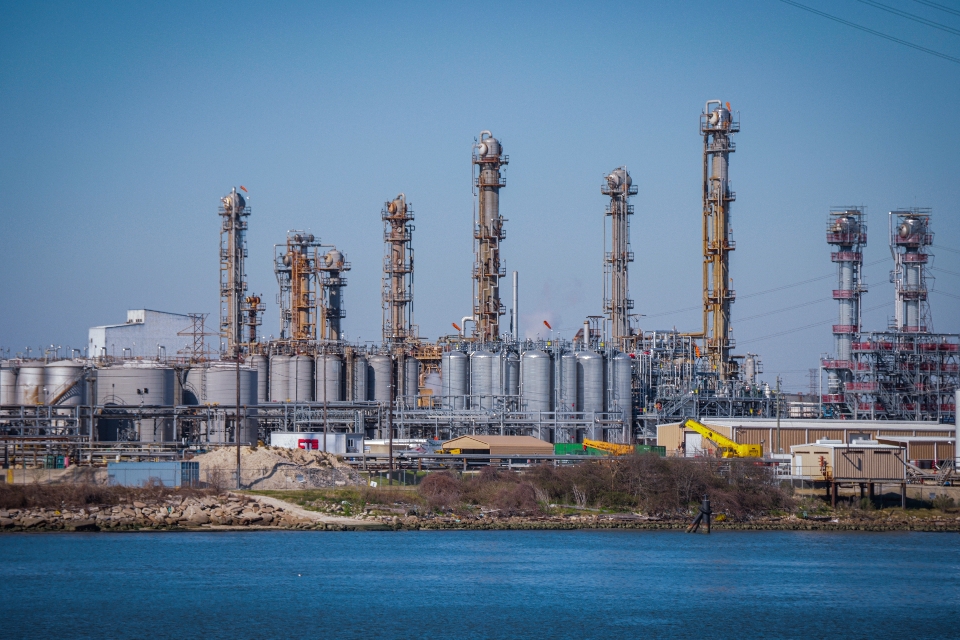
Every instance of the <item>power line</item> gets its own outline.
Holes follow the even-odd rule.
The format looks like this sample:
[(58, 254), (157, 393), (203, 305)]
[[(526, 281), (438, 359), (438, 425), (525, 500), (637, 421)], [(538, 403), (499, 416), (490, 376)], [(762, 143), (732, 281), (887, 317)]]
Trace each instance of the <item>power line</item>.
[(960, 295), (949, 293), (939, 290), (932, 290), (932, 292), (941, 295), (957, 299), (960, 299)]
[(949, 252), (956, 253), (960, 254), (960, 250), (958, 250), (951, 248), (945, 247), (941, 245), (933, 244), (935, 245), (931, 245), (936, 248), (941, 250), (945, 250)]
[(960, 64), (960, 58), (957, 58), (889, 35), (837, 17), (799, 3), (792, 0), (780, 0), (785, 3), (851, 27), (908, 47), (923, 52)]
[(807, 306), (814, 304), (832, 300), (831, 296), (826, 298), (821, 298), (807, 302), (798, 304), (783, 308), (737, 319), (737, 322), (742, 322), (775, 314)]
[(924, 5), (934, 8), (938, 9), (945, 12), (960, 16), (960, 11), (937, 3), (929, 0), (914, 0), (917, 2)]
[[(739, 344), (748, 344), (793, 333), (815, 327), (822, 326), (827, 324), (831, 324), (835, 321), (831, 318), (830, 320), (822, 321), (790, 329), (740, 342), (738, 341)], [(887, 306), (887, 302), (864, 310), (865, 311), (872, 311)]]
[(937, 267), (933, 267), (931, 266), (930, 268), (935, 271), (936, 271), (956, 276), (960, 276), (960, 273), (944, 269)]
[(913, 21), (957, 35), (960, 35), (960, 31), (951, 27), (921, 17), (883, 4), (872, 0), (857, 0), (857, 1), (905, 18)]

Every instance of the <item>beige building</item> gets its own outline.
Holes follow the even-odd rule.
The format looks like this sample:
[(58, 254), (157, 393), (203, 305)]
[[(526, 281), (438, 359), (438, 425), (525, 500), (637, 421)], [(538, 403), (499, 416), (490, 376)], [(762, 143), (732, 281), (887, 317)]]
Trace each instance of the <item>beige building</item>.
[(443, 443), (443, 450), (449, 450), (458, 449), (461, 454), (515, 455), (552, 455), (555, 447), (549, 443), (530, 436), (504, 436), (468, 435), (452, 439)]
[(878, 443), (877, 441), (855, 441), (849, 444), (838, 440), (826, 440), (822, 439), (814, 443), (791, 446), (792, 475), (816, 481), (866, 483), (902, 483), (906, 481), (906, 450), (902, 446)]

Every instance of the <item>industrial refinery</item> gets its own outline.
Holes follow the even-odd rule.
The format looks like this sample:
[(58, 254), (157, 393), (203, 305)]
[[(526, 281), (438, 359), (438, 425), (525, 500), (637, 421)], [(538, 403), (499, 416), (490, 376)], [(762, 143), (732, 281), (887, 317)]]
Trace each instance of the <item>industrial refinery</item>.
[[(97, 461), (134, 450), (174, 456), (185, 449), (264, 441), (277, 432), (344, 434), (345, 453), (356, 452), (364, 439), (445, 440), (467, 435), (525, 435), (556, 444), (592, 441), (625, 444), (658, 444), (658, 426), (705, 418), (744, 428), (783, 417), (796, 429), (813, 429), (839, 421), (931, 427), (955, 421), (960, 336), (932, 332), (925, 274), (933, 235), (934, 213), (924, 208), (891, 211), (885, 221), (895, 283), (895, 324), (871, 329), (861, 326), (863, 248), (867, 242), (867, 216), (862, 207), (841, 207), (827, 212), (826, 241), (837, 269), (835, 353), (820, 360), (824, 393), (800, 403), (764, 383), (758, 354), (737, 354), (732, 332), (736, 294), (730, 283), (731, 218), (736, 195), (730, 188), (730, 164), (741, 119), (728, 103), (710, 99), (699, 116), (702, 141), (702, 318), (690, 319), (689, 331), (645, 329), (630, 293), (632, 196), (639, 192), (626, 166), (612, 168), (599, 186), (596, 215), (604, 220), (605, 246), (594, 262), (605, 278), (601, 303), (575, 335), (546, 340), (519, 338), (520, 273), (507, 273), (501, 253), (510, 249), (501, 202), (509, 156), (491, 131), (480, 131), (472, 147), (473, 187), (473, 312), (454, 324), (455, 334), (422, 337), (415, 321), (414, 207), (403, 192), (383, 204), (382, 335), (379, 344), (351, 343), (343, 338), (348, 323), (348, 248), (301, 230), (291, 230), (274, 245), (273, 266), (278, 290), (269, 294), (248, 291), (246, 230), (257, 221), (240, 188), (232, 188), (210, 212), (210, 234), (219, 217), (219, 323), (202, 314), (179, 315), (147, 310), (131, 310), (126, 323), (92, 328), (85, 353), (21, 355), (3, 362), (0, 371), (0, 429), (7, 444), (32, 443), (83, 461)], [(278, 313), (280, 337), (265, 339), (257, 332), (265, 313)], [(369, 291), (349, 291), (349, 295), (375, 295)]]

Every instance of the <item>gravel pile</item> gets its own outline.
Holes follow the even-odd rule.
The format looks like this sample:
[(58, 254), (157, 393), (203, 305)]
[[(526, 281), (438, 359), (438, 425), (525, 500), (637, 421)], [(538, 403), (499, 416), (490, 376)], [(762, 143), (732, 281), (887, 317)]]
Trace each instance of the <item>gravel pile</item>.
[[(272, 447), (242, 447), (241, 452), (241, 480), (244, 489), (282, 490), (339, 487), (364, 484), (355, 470), (332, 455), (324, 452)], [(212, 486), (227, 487), (236, 482), (236, 448), (224, 448), (197, 456), (193, 460), (200, 462), (200, 480)]]

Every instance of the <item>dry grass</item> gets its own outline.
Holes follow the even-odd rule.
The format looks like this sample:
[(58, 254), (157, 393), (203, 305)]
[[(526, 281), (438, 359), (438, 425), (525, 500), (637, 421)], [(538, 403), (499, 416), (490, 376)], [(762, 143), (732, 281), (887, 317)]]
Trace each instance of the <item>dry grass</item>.
[(112, 506), (129, 504), (134, 501), (149, 502), (162, 501), (173, 495), (180, 497), (216, 495), (216, 490), (186, 488), (174, 489), (161, 486), (153, 486), (138, 488), (65, 483), (63, 484), (16, 484), (10, 485), (0, 484), (0, 509), (63, 508), (76, 508), (90, 506)]

